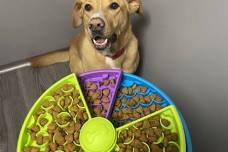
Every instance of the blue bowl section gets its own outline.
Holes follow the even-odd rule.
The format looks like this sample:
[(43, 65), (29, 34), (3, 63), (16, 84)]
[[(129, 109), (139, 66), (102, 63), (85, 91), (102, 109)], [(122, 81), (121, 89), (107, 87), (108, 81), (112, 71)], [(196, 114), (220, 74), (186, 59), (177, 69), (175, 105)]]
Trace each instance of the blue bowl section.
[[(162, 101), (155, 104), (159, 104), (164, 107), (169, 105), (173, 105), (178, 109), (176, 106), (172, 100), (161, 90), (155, 85), (152, 83), (142, 78), (131, 74), (125, 73), (123, 73), (122, 80), (121, 85), (120, 83), (120, 88), (123, 87), (129, 87), (133, 85), (135, 83), (148, 88), (150, 88), (146, 91), (147, 92), (141, 95), (147, 95), (153, 93), (159, 95), (162, 99)], [(187, 150), (187, 152), (192, 152), (192, 146), (190, 133), (188, 129), (187, 125), (180, 111), (178, 110), (179, 112), (180, 117), (184, 128), (186, 140)], [(152, 104), (153, 101), (152, 100), (150, 104), (144, 105), (146, 107)], [(129, 108), (125, 105), (121, 105), (124, 106), (121, 108)], [(126, 95), (125, 98), (128, 98)], [(117, 97), (120, 98), (122, 97)], [(135, 106), (137, 106), (136, 104)]]
[[(152, 84), (134, 75), (129, 74), (125, 73), (126, 74), (123, 74), (119, 88), (117, 99), (131, 99), (135, 97), (136, 96), (145, 97), (154, 96), (154, 98), (150, 98), (149, 101), (146, 102), (142, 100), (140, 100), (136, 103), (134, 105), (130, 105), (124, 102), (121, 103), (118, 107), (114, 107), (113, 111), (118, 112), (123, 109), (136, 109), (140, 107), (145, 108), (149, 107), (153, 105), (158, 105), (162, 107), (165, 107), (170, 105), (173, 104), (167, 101), (169, 101), (163, 93), (156, 87)], [(130, 117), (124, 120), (118, 120), (114, 118), (111, 119), (111, 120), (116, 126), (120, 126), (127, 123), (135, 120), (135, 118)], [(137, 89), (133, 90), (131, 91), (134, 91), (129, 94), (121, 93), (123, 91), (119, 91), (123, 88), (130, 88), (134, 86), (132, 85), (136, 85), (138, 87), (148, 88), (146, 90), (142, 91)], [(156, 97), (159, 96), (161, 99), (158, 101)], [(142, 111), (141, 116), (142, 117), (144, 117), (144, 113)]]

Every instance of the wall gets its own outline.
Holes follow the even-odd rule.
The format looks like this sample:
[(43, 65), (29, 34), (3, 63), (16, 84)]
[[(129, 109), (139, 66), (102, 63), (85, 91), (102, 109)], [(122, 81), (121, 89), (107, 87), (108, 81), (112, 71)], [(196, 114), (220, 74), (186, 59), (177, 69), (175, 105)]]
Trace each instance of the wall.
[[(228, 107), (228, 52), (228, 45), (227, 41), (228, 37), (228, 1), (224, 0), (143, 0), (145, 11), (144, 17), (134, 17), (134, 27), (141, 43), (141, 68), (139, 72), (146, 78), (154, 82), (160, 87), (174, 100), (186, 119), (192, 135), (194, 152), (207, 152), (211, 151), (224, 152), (228, 149), (227, 139), (228, 135), (227, 129), (228, 125), (227, 111)], [(72, 0), (0, 0), (0, 65), (32, 56), (67, 46), (70, 40), (76, 31), (71, 28), (71, 10)]]
[(68, 46), (70, 42), (72, 37), (76, 32), (71, 26), (71, 12), (72, 8), (73, 0), (0, 0), (0, 65), (6, 64), (14, 61), (19, 60), (40, 54), (50, 51), (62, 48)]

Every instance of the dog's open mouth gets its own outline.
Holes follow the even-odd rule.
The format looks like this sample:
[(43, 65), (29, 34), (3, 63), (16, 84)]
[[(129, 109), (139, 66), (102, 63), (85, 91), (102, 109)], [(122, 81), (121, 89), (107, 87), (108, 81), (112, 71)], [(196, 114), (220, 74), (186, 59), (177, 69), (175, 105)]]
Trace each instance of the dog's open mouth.
[(103, 37), (99, 36), (95, 36), (92, 40), (94, 45), (97, 49), (102, 50), (108, 47), (109, 43), (109, 42), (108, 38)]
[(115, 42), (117, 38), (116, 34), (114, 34), (109, 38), (102, 36), (98, 35), (93, 37), (92, 40), (93, 43), (96, 49), (101, 50), (105, 50), (105, 49), (110, 47), (112, 43), (113, 43)]

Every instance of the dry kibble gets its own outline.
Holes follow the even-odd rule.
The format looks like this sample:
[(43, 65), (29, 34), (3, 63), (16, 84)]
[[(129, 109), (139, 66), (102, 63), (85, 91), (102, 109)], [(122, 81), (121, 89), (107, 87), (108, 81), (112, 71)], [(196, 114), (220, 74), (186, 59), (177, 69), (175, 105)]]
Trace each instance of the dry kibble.
[(81, 101), (77, 98), (79, 97), (77, 97), (73, 99), (72, 105), (76, 105)]
[(114, 111), (112, 114), (112, 118), (117, 118), (118, 116), (118, 112)]
[(136, 112), (141, 113), (143, 112), (143, 108), (142, 107), (138, 107), (136, 110)]
[(73, 122), (69, 122), (71, 123), (66, 127), (64, 129), (67, 134), (73, 134), (74, 132), (74, 127), (75, 123), (72, 121)]
[(63, 135), (63, 134), (57, 132), (56, 134), (55, 132), (54, 138), (55, 142), (59, 145), (63, 145), (65, 143), (65, 139)]
[(32, 140), (36, 140), (36, 133), (34, 132), (30, 132), (30, 137), (31, 135)]
[(93, 108), (93, 112), (98, 116), (102, 115), (101, 114), (102, 108), (99, 106), (97, 106)]
[(166, 127), (168, 127), (170, 125), (170, 121), (166, 119), (161, 119), (161, 123)]
[(100, 95), (100, 91), (97, 91), (91, 95), (92, 100), (98, 99), (99, 98), (101, 94)]
[(151, 101), (149, 96), (145, 96), (144, 99), (145, 103), (149, 103)]
[(109, 105), (111, 104), (107, 103), (103, 103), (103, 106), (104, 110), (108, 110), (109, 109)]
[(57, 127), (56, 123), (53, 122), (48, 125), (48, 130), (53, 130), (54, 131)]
[(51, 107), (53, 105), (50, 101), (46, 101), (43, 103), (43, 107), (46, 108)]
[(144, 96), (140, 95), (139, 98), (139, 100), (140, 102), (144, 102)]
[(84, 105), (82, 101), (83, 100), (79, 100), (78, 106), (83, 107), (84, 107)]
[(48, 122), (49, 121), (45, 118), (41, 118), (40, 120), (40, 124), (41, 126), (45, 126)]
[(24, 152), (39, 152), (40, 151), (38, 147), (30, 146), (24, 148)]
[(122, 120), (126, 120), (129, 119), (129, 115), (127, 114), (123, 114), (122, 116)]
[(44, 152), (50, 152), (51, 150), (49, 145), (48, 144), (45, 148)]
[(118, 107), (121, 105), (121, 100), (119, 99), (118, 98), (115, 102), (115, 106)]
[(107, 79), (107, 80), (102, 81), (101, 84), (101, 85), (106, 86), (108, 86), (110, 82), (111, 81)]
[(123, 114), (127, 114), (131, 113), (131, 111), (128, 107), (127, 109), (122, 109)]
[(97, 85), (96, 84), (92, 84), (89, 88), (89, 89), (94, 90), (98, 89), (97, 88)]
[(132, 88), (128, 88), (128, 95), (131, 95), (133, 93), (133, 89)]
[(136, 103), (135, 100), (131, 99), (130, 99), (128, 103), (129, 106), (132, 106)]
[(132, 98), (135, 102), (139, 102), (140, 100), (139, 96), (135, 96)]
[(150, 123), (152, 127), (158, 127), (160, 124), (159, 120), (153, 120), (155, 119), (151, 120), (150, 119)]
[(158, 101), (156, 102), (161, 102), (161, 97), (157, 95), (154, 100)]
[(76, 130), (74, 131), (79, 131), (81, 127), (81, 124), (80, 123), (76, 123), (74, 129)]
[(149, 115), (151, 110), (150, 109), (148, 106), (147, 108), (145, 108), (143, 109), (144, 113), (144, 115)]
[(67, 143), (69, 143), (73, 142), (73, 134), (69, 134), (65, 136), (65, 139)]
[(70, 151), (68, 152), (73, 152), (75, 149), (75, 145), (72, 143), (68, 143), (70, 144), (66, 144), (64, 147), (65, 151), (67, 152)]
[(56, 106), (53, 107), (52, 110), (59, 113), (60, 111), (61, 113), (61, 108), (60, 107), (56, 105)]
[(139, 118), (142, 116), (138, 113), (136, 112), (133, 112), (133, 117), (138, 119)]
[(106, 96), (102, 97), (103, 104), (104, 103), (109, 103), (110, 102), (108, 97)]
[(154, 112), (156, 110), (156, 106), (154, 104), (149, 107), (151, 112)]
[(94, 104), (98, 104), (97, 105), (101, 104), (101, 100), (100, 99), (96, 99), (94, 102)]
[(140, 91), (144, 93), (148, 90), (147, 89), (146, 87), (142, 87), (141, 85), (140, 90)]
[(38, 145), (42, 145), (43, 143), (43, 136), (39, 135), (36, 137), (36, 141)]
[(151, 150), (155, 152), (162, 152), (164, 150), (158, 146), (159, 145), (153, 144), (151, 146)]
[(40, 109), (37, 110), (36, 115), (40, 115), (45, 113), (45, 111), (44, 110), (40, 108)]
[(157, 111), (162, 109), (162, 105), (161, 107), (158, 103), (156, 106), (156, 111)]
[(140, 92), (141, 88), (140, 86), (136, 86), (136, 88), (134, 89), (136, 92)]
[(179, 152), (179, 149), (177, 148), (178, 147), (173, 144), (169, 144), (166, 149), (166, 152)]
[(71, 84), (64, 84), (62, 88), (63, 91), (68, 91), (74, 88), (75, 87)]
[(171, 133), (171, 134), (166, 136), (169, 141), (177, 141), (178, 139), (178, 135), (175, 133)]
[(85, 83), (85, 87), (88, 88), (90, 88), (91, 84), (91, 82), (90, 81), (86, 81)]
[(135, 84), (134, 85), (133, 83), (132, 88), (134, 91), (137, 87), (137, 85)]
[(46, 143), (52, 140), (52, 137), (50, 136), (44, 136), (43, 139), (43, 143)]
[(50, 146), (51, 151), (56, 151), (57, 147), (57, 144), (55, 143), (49, 143), (49, 148)]
[(110, 80), (110, 84), (113, 85), (117, 84), (116, 83), (116, 78), (115, 80), (114, 78)]
[(138, 128), (141, 128), (143, 124), (142, 122), (139, 122), (134, 125)]
[(79, 136), (79, 132), (75, 132), (74, 135), (74, 142), (75, 140), (77, 144), (78, 143), (77, 140), (78, 142)]
[(70, 111), (77, 113), (79, 110), (78, 106), (77, 105), (73, 105), (70, 109)]
[(151, 127), (150, 124), (150, 122), (146, 120), (144, 121), (143, 122), (143, 128), (146, 128), (147, 129)]
[(58, 117), (56, 121), (59, 123), (57, 124), (63, 125), (68, 123), (71, 119), (71, 117), (67, 116), (60, 116), (62, 117)]
[(122, 90), (121, 90), (123, 94), (128, 94), (128, 88), (122, 88)]
[(86, 120), (88, 119), (88, 116), (86, 112), (84, 112), (83, 115), (83, 119)]
[(33, 125), (33, 128), (32, 126), (31, 131), (32, 131), (36, 133), (40, 131), (40, 129), (38, 125)]
[(122, 97), (121, 101), (123, 104), (127, 104), (128, 100), (129, 99), (123, 98)]
[(107, 87), (107, 89), (104, 89), (102, 92), (103, 96), (109, 96), (110, 91)]

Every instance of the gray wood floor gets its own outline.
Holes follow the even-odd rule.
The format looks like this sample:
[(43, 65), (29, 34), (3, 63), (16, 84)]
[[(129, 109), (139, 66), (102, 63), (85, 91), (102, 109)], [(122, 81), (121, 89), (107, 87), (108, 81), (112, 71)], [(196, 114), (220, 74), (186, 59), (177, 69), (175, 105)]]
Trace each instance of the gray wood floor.
[(69, 67), (67, 62), (62, 64), (58, 64), (47, 67), (33, 69), (35, 68), (28, 67), (0, 75), (0, 152), (16, 152), (17, 139), (20, 131), (21, 126), (26, 115), (29, 110), (38, 97), (52, 84), (56, 81), (70, 73)]

